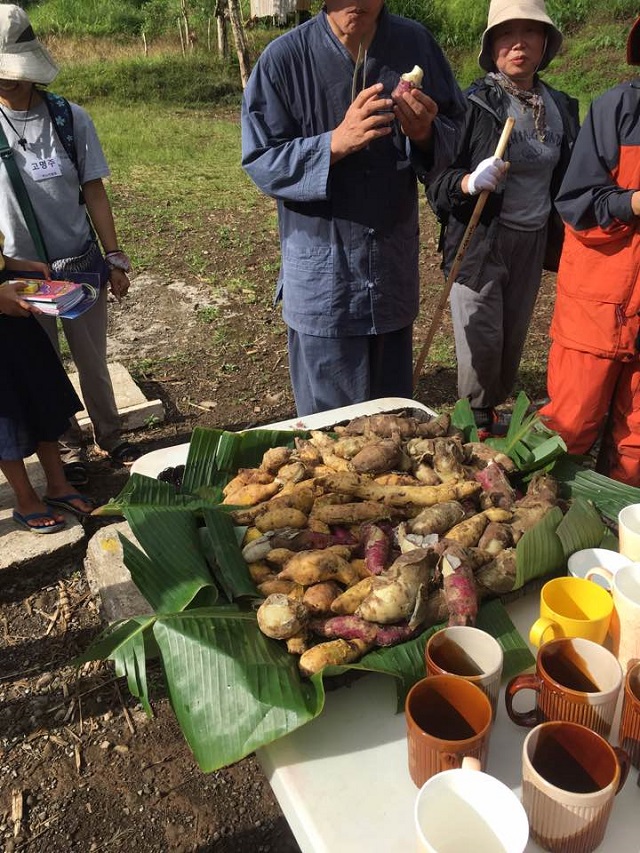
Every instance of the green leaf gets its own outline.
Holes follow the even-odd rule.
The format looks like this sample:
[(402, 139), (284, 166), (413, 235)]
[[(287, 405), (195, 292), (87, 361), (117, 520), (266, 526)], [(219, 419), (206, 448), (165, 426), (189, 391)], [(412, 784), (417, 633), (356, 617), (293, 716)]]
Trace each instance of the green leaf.
[(519, 541), (516, 547), (516, 577), (514, 585), (514, 590), (519, 588), (529, 581), (560, 570), (564, 566), (565, 556), (562, 544), (557, 534), (557, 528), (563, 517), (560, 507), (553, 507), (536, 525), (525, 533)]
[(128, 641), (120, 646), (112, 653), (111, 658), (115, 664), (115, 672), (118, 677), (126, 676), (128, 688), (132, 695), (138, 698), (148, 716), (152, 716), (152, 711), (149, 700), (146, 673), (145, 643), (143, 632), (134, 632)]
[(122, 645), (130, 641), (131, 637), (136, 634), (142, 633), (150, 627), (156, 619), (155, 615), (135, 617), (130, 619), (117, 621), (108, 626), (91, 644), (87, 650), (72, 660), (72, 664), (77, 667), (89, 661), (110, 659)]
[(486, 444), (508, 455), (522, 472), (529, 472), (551, 467), (555, 461), (566, 452), (566, 446), (562, 438), (543, 424), (538, 414), (530, 411), (530, 401), (524, 392), (520, 392), (514, 405), (508, 430), (504, 438), (488, 438)]
[(578, 470), (573, 472), (569, 469), (565, 471), (564, 483), (570, 496), (574, 498), (581, 497), (592, 502), (601, 514), (616, 522), (621, 509), (632, 503), (640, 503), (640, 489), (620, 483), (593, 471)]
[(213, 579), (202, 552), (195, 514), (182, 509), (159, 509), (155, 507), (128, 507), (125, 511), (126, 517), (144, 552), (137, 548), (122, 535), (124, 562), (130, 572), (135, 584), (156, 613), (176, 612), (186, 608), (199, 591), (208, 587), (214, 587)]
[(597, 547), (601, 541), (606, 528), (593, 504), (578, 497), (572, 503), (569, 509), (558, 526), (556, 532), (563, 548), (565, 559), (578, 550)]
[(465, 442), (476, 442), (479, 440), (478, 431), (470, 404), (469, 399), (461, 399), (456, 402), (453, 410), (451, 420), (454, 426), (463, 431)]
[(256, 749), (296, 729), (318, 715), (323, 708), (324, 692), (312, 681), (301, 679), (296, 658), (288, 654), (284, 645), (266, 638), (258, 629), (255, 615), (229, 607), (213, 607), (159, 618), (153, 629), (162, 655), (170, 698), (178, 722), (200, 768), (206, 773), (239, 760)]
[[(246, 562), (242, 556), (238, 541), (238, 528), (234, 527), (232, 520), (226, 513), (211, 509), (203, 512), (206, 528), (203, 538), (204, 550), (215, 577), (230, 602), (244, 596), (259, 597)], [(247, 528), (240, 528), (241, 532)]]

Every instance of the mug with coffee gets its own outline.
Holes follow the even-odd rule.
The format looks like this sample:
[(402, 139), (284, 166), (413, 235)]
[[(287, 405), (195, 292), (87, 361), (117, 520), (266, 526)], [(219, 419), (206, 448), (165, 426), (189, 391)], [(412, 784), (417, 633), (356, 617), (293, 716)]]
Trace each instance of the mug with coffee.
[(419, 788), (432, 776), (442, 771), (460, 767), (465, 756), (477, 758), (483, 767), (485, 763), (492, 718), (490, 701), (478, 686), (460, 677), (447, 674), (427, 677), (414, 684), (406, 697), (405, 712), (407, 726), (408, 760), (410, 776)]
[(640, 658), (640, 563), (631, 563), (626, 566), (621, 567), (615, 574), (602, 567), (590, 569), (585, 576), (589, 580), (593, 580), (597, 577), (601, 577), (611, 590), (615, 610), (611, 622), (611, 634), (613, 642), (613, 649), (624, 671), (631, 659)]
[(640, 660), (633, 660), (630, 664), (625, 681), (625, 690), (620, 724), (619, 737), (620, 746), (629, 753), (632, 764), (640, 769)]
[(479, 853), (523, 853), (528, 843), (529, 831), (528, 819), (519, 799), (510, 788), (495, 778), (481, 771), (476, 759), (464, 758), (461, 768), (437, 773), (422, 786), (416, 799), (414, 815), (419, 851), (426, 853), (459, 853), (464, 850)]
[[(544, 644), (538, 651), (535, 674), (526, 673), (516, 676), (508, 682), (505, 693), (506, 710), (512, 721), (518, 725), (530, 727), (549, 720), (566, 720), (580, 723), (592, 729), (604, 737), (609, 736), (622, 683), (622, 670), (617, 660), (608, 650), (594, 642), (580, 638), (560, 638)], [(517, 693), (526, 689), (530, 689), (536, 692), (536, 706), (530, 711), (515, 711), (513, 701)]]
[(554, 853), (589, 853), (597, 848), (604, 836), (615, 796), (624, 784), (629, 768), (629, 757), (624, 750), (613, 747), (602, 737), (588, 728), (577, 723), (564, 721), (545, 722), (532, 729), (524, 741), (522, 757), (523, 787), (523, 804), (529, 820), (531, 837), (543, 848)]
[(529, 638), (533, 645), (540, 646), (543, 642), (560, 637), (581, 637), (602, 644), (606, 637), (613, 610), (613, 602), (605, 589), (583, 578), (564, 576), (549, 580), (542, 588), (540, 598), (540, 618), (531, 626)]
[(483, 630), (468, 626), (452, 626), (437, 631), (428, 640), (425, 649), (425, 658), (427, 675), (450, 674), (462, 677), (480, 687), (490, 700), (494, 721), (495, 718), (504, 658), (502, 648), (496, 639)]

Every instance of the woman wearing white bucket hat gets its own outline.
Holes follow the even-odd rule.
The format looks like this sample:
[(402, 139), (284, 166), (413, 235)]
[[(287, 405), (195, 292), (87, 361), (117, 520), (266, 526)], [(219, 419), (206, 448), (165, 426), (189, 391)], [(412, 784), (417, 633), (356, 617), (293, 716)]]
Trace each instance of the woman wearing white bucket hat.
[[(470, 400), (478, 426), (492, 430), (496, 407), (512, 392), (543, 269), (557, 265), (562, 238), (562, 224), (554, 213), (552, 200), (566, 170), (579, 123), (577, 101), (543, 83), (537, 74), (557, 55), (563, 37), (548, 15), (543, 0), (492, 0), (478, 60), (486, 74), (468, 89), (466, 120), (455, 161), (430, 184), (428, 198), (442, 224), (443, 269), (447, 275), (475, 206), (475, 196), (484, 189), (491, 192), (450, 294), (458, 367), (458, 395)], [(492, 156), (507, 117), (516, 119), (505, 161)]]
[[(61, 322), (78, 371), (84, 401), (94, 428), (96, 443), (118, 463), (131, 463), (138, 454), (136, 449), (121, 439), (119, 417), (106, 360), (107, 284), (119, 300), (129, 289), (129, 261), (119, 249), (111, 208), (102, 180), (110, 174), (92, 120), (83, 109), (39, 88), (52, 82), (59, 71), (55, 61), (36, 37), (26, 13), (17, 5), (0, 3), (0, 127), (5, 137), (0, 142), (3, 152), (0, 168), (0, 229), (5, 235), (5, 256), (14, 259), (37, 258), (51, 267), (57, 279), (73, 272), (99, 274), (101, 286), (97, 303), (81, 317)], [(83, 443), (77, 424), (73, 420), (61, 443), (68, 479), (77, 486), (87, 481)], [(55, 317), (38, 318), (59, 352)], [(14, 163), (13, 178), (9, 167)], [(97, 241), (106, 253), (104, 258)]]

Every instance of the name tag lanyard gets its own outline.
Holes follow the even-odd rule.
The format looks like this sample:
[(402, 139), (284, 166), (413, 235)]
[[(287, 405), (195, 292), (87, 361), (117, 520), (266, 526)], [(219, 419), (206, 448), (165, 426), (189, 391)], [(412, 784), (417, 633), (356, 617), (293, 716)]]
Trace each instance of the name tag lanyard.
[[(11, 184), (36, 250), (39, 260), (46, 264), (49, 264), (49, 256), (29, 197), (27, 192), (18, 166), (15, 160), (13, 150), (9, 144), (4, 130), (0, 124), (0, 157), (6, 168)], [(19, 138), (19, 144), (26, 149), (26, 140), (18, 134)], [(10, 125), (15, 132), (13, 125), (9, 122)]]

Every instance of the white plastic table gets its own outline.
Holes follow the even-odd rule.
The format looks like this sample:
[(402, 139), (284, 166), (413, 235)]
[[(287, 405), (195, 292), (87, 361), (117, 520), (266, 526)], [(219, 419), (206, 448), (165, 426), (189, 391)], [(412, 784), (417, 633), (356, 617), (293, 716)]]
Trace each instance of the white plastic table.
[[(391, 676), (369, 674), (352, 685), (328, 693), (322, 715), (291, 734), (257, 751), (257, 756), (303, 853), (397, 853), (416, 850), (413, 822), (413, 807), (417, 790), (408, 774), (404, 713), (397, 714), (395, 682)], [(506, 714), (502, 690), (496, 721), (491, 735), (487, 770), (521, 795), (521, 745), (528, 731), (513, 724)], [(640, 790), (635, 783), (639, 772), (633, 768), (623, 789), (616, 798), (601, 853), (640, 853)], [(320, 429), (355, 417), (406, 408), (434, 412), (426, 406), (406, 398), (384, 398), (306, 417), (267, 425), (265, 429)], [(130, 471), (154, 477), (165, 468), (186, 463), (188, 443), (148, 453), (135, 462)], [(507, 606), (508, 612), (523, 637), (528, 638), (529, 627), (538, 615), (538, 593), (531, 593)], [(521, 691), (514, 704), (528, 702), (530, 708), (534, 700), (531, 691)], [(621, 699), (610, 741), (616, 745)], [(542, 850), (536, 843), (528, 842), (527, 853)]]
[[(257, 756), (303, 853), (391, 853), (416, 850), (413, 825), (413, 808), (417, 790), (408, 773), (405, 722), (404, 713), (396, 714), (396, 696), (394, 678), (371, 673), (351, 685), (328, 693), (325, 708), (319, 717), (291, 734), (258, 751)], [(503, 685), (495, 724), (491, 735), (487, 770), (521, 795), (521, 749), (528, 730), (514, 725), (505, 713)], [(638, 771), (632, 767), (626, 784), (616, 798), (605, 838), (599, 850), (605, 853), (640, 853), (640, 790), (636, 784)], [(515, 625), (524, 638), (537, 615), (538, 593), (531, 593), (510, 604), (507, 609)], [(517, 697), (532, 706), (534, 700), (532, 691), (522, 691)], [(616, 745), (620, 702), (610, 741)], [(531, 840), (526, 848), (528, 853), (542, 849)]]

